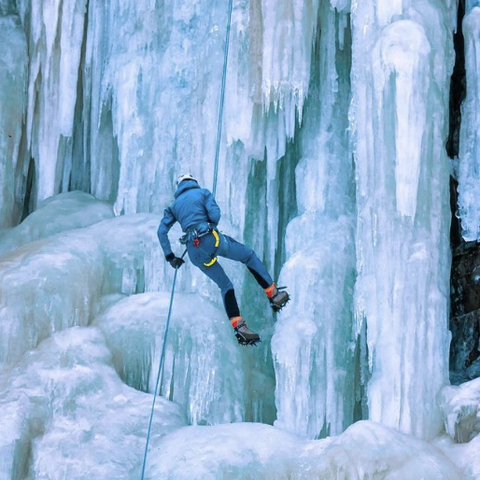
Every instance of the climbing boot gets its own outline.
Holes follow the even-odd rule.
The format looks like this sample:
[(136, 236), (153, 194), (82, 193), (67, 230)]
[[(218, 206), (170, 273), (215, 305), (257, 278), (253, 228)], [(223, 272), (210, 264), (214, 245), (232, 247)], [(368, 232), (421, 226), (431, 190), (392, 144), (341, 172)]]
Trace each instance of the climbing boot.
[(284, 291), (286, 287), (281, 287), (277, 288), (276, 284), (274, 282), (271, 286), (265, 289), (265, 293), (269, 299), (271, 306), (274, 312), (280, 311), (288, 302), (290, 298), (288, 292)]
[(240, 317), (234, 317), (230, 319), (230, 320), (235, 332), (235, 335), (239, 344), (244, 345), (256, 345), (257, 342), (261, 341), (259, 335), (248, 328), (244, 320)]

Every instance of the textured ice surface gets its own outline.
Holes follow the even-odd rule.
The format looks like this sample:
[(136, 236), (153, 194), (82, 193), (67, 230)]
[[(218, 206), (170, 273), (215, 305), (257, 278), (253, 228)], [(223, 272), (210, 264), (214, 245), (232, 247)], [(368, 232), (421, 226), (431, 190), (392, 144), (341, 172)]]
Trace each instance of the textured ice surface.
[(461, 218), (462, 234), (466, 241), (480, 240), (480, 205), (478, 200), (480, 196), (480, 89), (479, 85), (480, 65), (480, 6), (476, 6), (468, 10), (463, 22), (463, 31), (465, 42), (466, 97), (462, 104), (462, 122), (461, 126), (458, 177), (459, 184), (458, 193), (459, 214)]
[[(435, 397), (447, 380), (449, 265), (448, 234), (448, 165), (445, 154), (448, 83), (452, 65), (451, 21), (456, 1), (358, 0), (341, 0), (239, 1), (234, 6), (217, 200), (225, 213), (220, 228), (255, 247), (273, 274), (288, 285), (295, 298), (280, 315), (272, 343), (275, 359), (270, 356), (271, 315), (258, 287), (243, 278), (245, 269), (228, 265), (249, 325), (260, 329), (264, 342), (257, 350), (233, 350), (231, 332), (209, 319), (191, 333), (183, 305), (172, 336), (179, 352), (169, 351), (165, 392), (180, 399), (214, 398), (211, 404), (183, 405), (192, 421), (246, 418), (274, 420), (272, 376), (276, 362), (278, 425), (311, 437), (341, 432), (356, 415), (371, 418), (422, 437), (435, 436), (443, 421)], [(1, 194), (1, 228), (9, 227), (52, 194), (78, 188), (113, 204), (117, 213), (160, 212), (171, 200), (175, 175), (191, 171), (203, 186), (211, 187), (226, 13), (225, 1), (197, 0), (134, 2), (127, 0), (88, 1), (84, 0), (0, 2), (7, 63), (0, 63), (0, 123), (3, 131), (16, 130), (0, 140)], [(163, 262), (156, 238), (157, 216), (145, 214), (121, 217), (26, 244), (0, 258), (0, 360), (3, 371), (24, 360), (25, 352), (53, 333), (94, 319), (103, 304), (107, 309), (102, 320), (116, 367), (126, 381), (144, 388), (152, 378), (145, 355), (157, 364), (158, 338), (165, 315), (151, 315), (151, 305), (165, 305), (166, 294), (141, 296), (145, 290), (169, 291), (174, 271)], [(456, 478), (456, 473), (421, 442), (363, 423), (335, 439), (311, 444), (268, 427), (261, 427), (293, 448), (298, 443), (329, 451), (324, 463), (306, 463), (314, 478)], [(183, 294), (196, 293), (193, 310), (205, 297), (217, 305), (204, 308), (214, 316), (221, 312), (220, 294), (212, 282), (188, 264), (181, 271), (177, 288)], [(237, 460), (222, 432), (238, 426), (197, 430), (206, 466), (216, 459), (206, 440), (218, 446), (224, 472)], [(298, 462), (276, 444), (267, 453), (260, 444), (251, 449), (252, 467), (238, 475), (267, 475), (253, 453), (275, 472)], [(35, 442), (32, 459), (41, 458), (41, 450), (62, 455), (55, 429)], [(190, 453), (186, 436), (172, 437), (170, 451), (184, 450), (175, 467), (190, 479), (183, 461)], [(241, 368), (199, 386), (187, 376), (223, 372), (234, 364)], [(131, 333), (132, 345), (145, 326), (152, 332), (148, 343), (133, 352), (122, 328)], [(258, 439), (267, 439), (254, 429), (239, 436), (238, 452)], [(208, 352), (199, 342), (199, 333), (225, 341)], [(133, 463), (129, 454), (111, 469), (119, 479)], [(218, 387), (230, 403), (213, 410)], [(194, 364), (194, 351), (210, 366), (205, 370)], [(96, 444), (85, 443), (85, 456), (96, 455)], [(136, 316), (143, 298), (147, 320)], [(88, 428), (74, 442), (91, 441)], [(72, 464), (79, 446), (64, 453)], [(27, 44), (14, 14), (14, 2), (21, 20)], [(24, 225), (44, 223), (40, 213)], [(28, 457), (29, 448), (20, 442), (19, 454)], [(44, 480), (57, 474), (54, 461)], [(249, 394), (243, 409), (238, 391)], [(355, 305), (350, 294), (357, 273)], [(76, 474), (60, 470), (59, 476), (75, 478)], [(28, 77), (23, 69), (28, 44)], [(39, 468), (50, 468), (49, 461), (39, 460)], [(89, 389), (75, 393), (79, 402)], [(122, 299), (104, 294), (133, 295)], [(129, 473), (137, 479), (138, 465)], [(363, 343), (353, 343), (360, 332)]]
[(0, 363), (17, 361), (26, 350), (31, 348), (54, 332), (76, 325), (87, 325), (96, 312), (97, 304), (102, 295), (110, 293), (130, 293), (162, 285), (160, 255), (156, 232), (158, 221), (155, 215), (139, 214), (104, 221), (87, 228), (73, 230), (27, 244), (0, 258), (0, 321), (3, 333), (0, 339)]
[[(322, 54), (314, 63), (312, 69), (313, 83), (305, 107), (304, 125), (299, 134), (303, 155), (296, 168), (296, 192), (299, 215), (288, 223), (285, 240), (286, 260), (281, 272), (279, 284), (288, 286), (292, 301), (278, 317), (272, 344), (276, 377), (277, 426), (313, 438), (320, 436), (339, 434), (352, 423), (355, 399), (353, 362), (355, 351), (352, 306), (355, 261), (353, 165), (348, 150), (347, 120), (349, 85), (346, 79), (350, 66), (349, 47), (338, 45), (346, 34), (344, 25), (345, 17), (331, 10), (328, 4), (322, 3), (319, 16), (324, 20), (320, 40), (316, 47)], [(333, 135), (331, 131), (338, 131), (340, 135)]]
[(468, 442), (480, 433), (480, 379), (476, 379), (458, 386), (452, 386), (444, 387), (441, 392), (441, 404), (445, 420), (445, 428), (448, 434), (457, 442)]
[(18, 226), (0, 233), (0, 256), (25, 244), (66, 230), (85, 227), (114, 216), (112, 206), (97, 200), (89, 194), (78, 191), (74, 191), (51, 197), (40, 204), (38, 209), (30, 215)]
[(35, 200), (40, 201), (69, 188), (72, 159), (77, 146), (72, 140), (73, 137), (80, 64), (85, 24), (86, 0), (75, 0), (44, 2), (21, 0), (16, 3), (24, 28), (29, 34), (27, 38), (29, 56), (28, 101), (26, 116), (26, 146), (35, 162)]
[(439, 389), (448, 382), (448, 317), (450, 257), (448, 232), (450, 219), (449, 200), (449, 166), (444, 146), (447, 130), (449, 85), (453, 56), (449, 8), (430, 0), (416, 3), (364, 1), (356, 2), (352, 17), (353, 30), (352, 103), (350, 114), (354, 134), (357, 198), (357, 249), (356, 316), (360, 325), (366, 321), (367, 342), (371, 375), (368, 385), (369, 418), (425, 438), (435, 436), (441, 427), (441, 415), (435, 399)]
[[(139, 476), (152, 397), (125, 385), (118, 376), (113, 367), (111, 352), (107, 348), (103, 334), (96, 328), (75, 327), (55, 335), (40, 344), (35, 350), (28, 352), (18, 364), (0, 375), (0, 479), (62, 480), (66, 479), (85, 480), (133, 480)], [(163, 398), (158, 398), (153, 427), (152, 446), (163, 435), (186, 423), (179, 406)]]
[(17, 168), (22, 132), (22, 124), (26, 100), (25, 86), (27, 73), (26, 69), (27, 49), (24, 31), (21, 26), (19, 17), (15, 13), (15, 9), (4, 1), (0, 5), (0, 43), (3, 47), (3, 53), (0, 59), (0, 193), (0, 228), (11, 227), (17, 223), (22, 212), (17, 211), (17, 197), (22, 195), (23, 186), (18, 174)]
[(425, 480), (454, 480), (463, 478), (458, 469), (438, 450), (428, 444), (380, 425), (370, 422), (358, 422), (336, 438), (313, 441), (308, 441), (266, 425), (245, 423), (207, 427), (184, 427), (166, 436), (159, 442), (156, 450), (152, 450), (147, 471), (149, 479), (160, 478), (167, 480), (217, 480), (229, 478), (237, 480), (290, 479), (321, 480), (402, 480), (418, 478)]
[[(355, 347), (352, 326), (352, 312), (344, 301), (352, 295), (353, 271), (351, 264), (352, 227), (348, 219), (342, 219), (314, 244), (309, 244), (290, 257), (282, 270), (281, 282), (290, 285), (289, 292), (293, 298), (291, 306), (279, 317), (272, 342), (277, 382), (276, 391), (277, 418), (275, 425), (293, 432), (313, 437), (339, 434), (352, 423), (355, 397), (354, 390), (354, 371), (353, 362)], [(312, 303), (311, 297), (321, 281), (323, 294)], [(300, 222), (292, 221), (288, 235), (293, 238)], [(321, 222), (317, 218), (310, 216), (306, 221)], [(321, 270), (321, 278), (318, 265), (329, 264)], [(301, 281), (297, 278), (301, 270)]]
[(445, 436), (435, 441), (435, 446), (441, 449), (450, 460), (460, 469), (463, 474), (463, 478), (470, 480), (477, 480), (480, 476), (480, 457), (478, 453), (480, 450), (480, 435), (477, 435), (474, 439), (467, 443), (457, 444), (450, 437)]
[[(160, 393), (183, 407), (191, 423), (227, 423), (245, 420), (246, 391), (245, 386), (247, 372), (239, 354), (240, 350), (224, 310), (194, 294), (177, 293), (175, 295)], [(116, 369), (122, 378), (128, 385), (144, 391), (154, 391), (170, 298), (170, 293), (145, 293), (121, 299), (107, 308), (95, 321), (104, 333), (112, 353)]]

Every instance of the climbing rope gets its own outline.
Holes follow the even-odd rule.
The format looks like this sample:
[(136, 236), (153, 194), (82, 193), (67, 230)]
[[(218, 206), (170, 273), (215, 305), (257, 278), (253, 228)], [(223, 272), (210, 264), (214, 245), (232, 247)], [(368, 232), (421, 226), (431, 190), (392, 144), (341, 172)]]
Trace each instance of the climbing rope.
[[(219, 157), (223, 119), (226, 81), (230, 35), (233, 4), (233, 0), (229, 0), (228, 17), (225, 41), (224, 56), (224, 60), (218, 118), (215, 157), (214, 173), (212, 193), (215, 198), (218, 178)], [(156, 400), (159, 391), (160, 381), (165, 355), (167, 339), (173, 304), (176, 281), (179, 267), (176, 267), (172, 287), (168, 314), (164, 334), (162, 348), (152, 404), (149, 421), (141, 474), (141, 480), (145, 479), (145, 473), (147, 457)], [(186, 248), (181, 258), (183, 258), (187, 252)]]
[[(164, 334), (162, 348), (159, 365), (156, 381), (155, 388), (149, 421), (144, 455), (141, 475), (141, 479), (144, 480), (145, 469), (149, 443), (156, 399), (157, 397), (160, 384), (161, 373), (163, 368), (163, 364), (165, 355), (167, 339), (173, 304), (174, 294), (176, 281), (179, 267), (177, 266), (175, 270), (168, 313), (167, 318)], [(185, 251), (181, 258), (185, 255), (186, 251)]]
[(229, 48), (229, 44), (233, 4), (233, 0), (229, 0), (228, 17), (225, 41), (224, 56), (221, 91), (217, 127), (217, 132), (215, 156), (215, 160), (213, 184), (212, 192), (214, 197), (216, 196), (216, 192), (218, 176), (219, 157), (223, 119), (224, 105), (226, 81)]

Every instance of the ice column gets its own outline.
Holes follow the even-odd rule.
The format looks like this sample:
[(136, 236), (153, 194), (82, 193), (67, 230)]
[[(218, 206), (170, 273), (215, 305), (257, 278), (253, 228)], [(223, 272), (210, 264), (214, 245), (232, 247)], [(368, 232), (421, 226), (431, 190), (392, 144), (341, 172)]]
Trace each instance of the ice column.
[[(220, 89), (223, 58), (223, 46), (227, 9), (224, 3), (201, 0), (161, 4), (150, 2), (139, 2), (110, 0), (90, 6), (86, 58), (85, 96), (91, 99), (90, 103), (85, 101), (87, 121), (92, 132), (92, 189), (95, 194), (114, 196), (117, 212), (161, 211), (172, 198), (175, 177), (181, 173), (190, 172), (197, 176), (202, 185), (212, 188), (217, 110)], [(103, 172), (111, 168), (119, 186), (111, 186), (112, 178)], [(110, 162), (113, 155), (113, 167)]]
[(3, 47), (3, 52), (0, 61), (0, 192), (0, 229), (12, 226), (19, 220), (19, 212), (15, 210), (16, 202), (16, 180), (15, 175), (19, 154), (22, 131), (22, 125), (26, 101), (24, 93), (26, 78), (26, 40), (18, 16), (14, 14), (13, 8), (9, 7), (7, 2), (0, 2), (0, 43)]
[(461, 219), (463, 237), (468, 241), (480, 240), (480, 98), (480, 87), (479, 83), (480, 67), (480, 7), (475, 5), (465, 17), (463, 23), (463, 31), (465, 42), (466, 97), (462, 105), (462, 119), (460, 136), (459, 167), (458, 176), (459, 186), (458, 190), (459, 194), (458, 202)]
[(72, 159), (72, 141), (80, 64), (83, 41), (87, 0), (57, 0), (46, 2), (19, 0), (17, 5), (25, 31), (29, 33), (28, 38), (29, 66), (28, 103), (26, 127), (27, 149), (35, 163), (36, 202), (68, 189)]
[(444, 146), (447, 128), (449, 80), (453, 58), (449, 10), (438, 2), (428, 0), (414, 3), (398, 1), (372, 0), (353, 3), (352, 8), (353, 42), (351, 126), (354, 131), (354, 153), (357, 181), (357, 257), (356, 312), (359, 330), (362, 322), (366, 322), (371, 379), (368, 384), (368, 403), (370, 419), (425, 438), (433, 437), (441, 427), (441, 417), (436, 400), (437, 391), (448, 381), (448, 312), (450, 259), (449, 242), (449, 168)]
[(320, 23), (309, 93), (305, 107), (304, 124), (299, 134), (302, 157), (296, 169), (297, 201), (300, 214), (289, 223), (286, 237), (287, 261), (281, 272), (280, 284), (288, 286), (293, 300), (278, 318), (272, 344), (277, 382), (276, 391), (277, 419), (275, 425), (293, 432), (314, 437), (339, 434), (353, 421), (354, 399), (354, 372), (353, 361), (355, 349), (353, 333), (352, 298), (355, 262), (353, 164), (348, 149), (348, 114), (351, 60), (347, 14), (334, 11), (328, 2), (322, 2), (319, 16)]

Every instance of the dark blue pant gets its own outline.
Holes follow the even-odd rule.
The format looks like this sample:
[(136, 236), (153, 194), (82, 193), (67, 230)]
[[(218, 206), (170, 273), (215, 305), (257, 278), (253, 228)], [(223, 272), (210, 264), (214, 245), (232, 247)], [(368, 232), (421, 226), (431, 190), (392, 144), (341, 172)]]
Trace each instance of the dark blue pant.
[(193, 264), (199, 268), (211, 279), (216, 283), (221, 290), (222, 296), (227, 313), (230, 318), (240, 315), (235, 297), (232, 283), (219, 263), (217, 257), (221, 256), (232, 260), (239, 261), (246, 265), (257, 281), (262, 288), (267, 288), (274, 282), (253, 249), (238, 242), (232, 238), (215, 231), (219, 237), (216, 237), (214, 233), (209, 233), (199, 238), (199, 245), (195, 246), (193, 237), (188, 240), (187, 248), (189, 256)]

